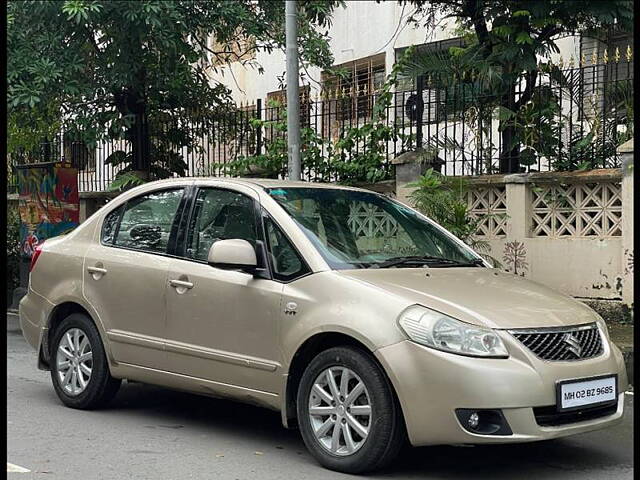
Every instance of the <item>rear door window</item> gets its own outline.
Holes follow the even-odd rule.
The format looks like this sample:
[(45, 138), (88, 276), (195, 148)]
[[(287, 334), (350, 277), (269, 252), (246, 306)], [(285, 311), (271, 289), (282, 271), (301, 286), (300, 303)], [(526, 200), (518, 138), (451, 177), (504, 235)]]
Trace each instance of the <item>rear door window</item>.
[[(116, 231), (110, 234), (116, 237), (113, 245), (158, 253), (166, 253), (173, 224), (183, 194), (184, 188), (168, 190), (155, 191), (128, 201), (125, 207)], [(106, 217), (103, 233), (111, 231), (108, 227), (109, 216)]]

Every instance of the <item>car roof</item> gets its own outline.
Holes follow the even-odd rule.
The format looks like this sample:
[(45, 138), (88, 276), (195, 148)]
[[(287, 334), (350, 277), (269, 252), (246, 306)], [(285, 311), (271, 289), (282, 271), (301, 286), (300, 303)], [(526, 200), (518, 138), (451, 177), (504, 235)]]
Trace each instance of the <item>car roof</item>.
[(197, 181), (195, 182), (218, 181), (227, 182), (231, 184), (251, 186), (256, 186), (263, 189), (278, 188), (323, 188), (362, 191), (369, 191), (365, 189), (331, 183), (307, 182), (276, 179), (254, 178), (228, 177), (212, 177), (180, 177), (155, 181), (147, 183), (146, 185), (157, 184), (167, 184), (171, 185), (172, 183), (181, 184), (186, 180)]
[(337, 183), (328, 183), (310, 182), (275, 179), (251, 178), (234, 178), (229, 180), (244, 182), (262, 187), (266, 189), (269, 188), (327, 188), (351, 190), (363, 190), (359, 188), (336, 184)]

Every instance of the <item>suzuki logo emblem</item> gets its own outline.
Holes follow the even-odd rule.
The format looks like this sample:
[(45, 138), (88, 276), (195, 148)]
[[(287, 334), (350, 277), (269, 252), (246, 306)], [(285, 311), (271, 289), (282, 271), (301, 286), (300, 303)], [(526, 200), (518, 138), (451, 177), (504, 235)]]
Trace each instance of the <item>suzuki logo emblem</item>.
[(578, 358), (580, 358), (582, 352), (582, 348), (577, 338), (570, 333), (566, 333), (563, 338), (563, 340), (568, 346), (568, 350), (572, 352)]

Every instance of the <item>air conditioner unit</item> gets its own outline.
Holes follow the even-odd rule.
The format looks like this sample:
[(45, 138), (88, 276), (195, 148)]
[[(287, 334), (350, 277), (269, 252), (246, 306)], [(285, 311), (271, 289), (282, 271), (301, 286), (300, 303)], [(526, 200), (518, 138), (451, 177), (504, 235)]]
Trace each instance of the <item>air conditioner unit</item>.
[[(422, 92), (423, 105), (422, 124), (435, 123), (443, 120), (445, 116), (444, 102), (440, 101), (441, 95), (441, 91), (437, 89), (424, 89)], [(415, 124), (417, 120), (418, 110), (418, 93), (398, 92), (406, 94), (400, 99), (396, 99), (402, 101), (403, 105), (402, 111), (400, 115), (396, 114), (396, 122), (402, 122), (405, 124)]]

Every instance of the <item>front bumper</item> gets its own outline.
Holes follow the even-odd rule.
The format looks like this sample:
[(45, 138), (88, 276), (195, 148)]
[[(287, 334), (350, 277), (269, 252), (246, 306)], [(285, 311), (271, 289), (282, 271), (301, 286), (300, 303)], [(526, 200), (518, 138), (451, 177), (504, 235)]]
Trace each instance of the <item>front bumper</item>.
[[(509, 359), (488, 359), (462, 356), (427, 348), (410, 341), (404, 341), (380, 349), (374, 352), (392, 381), (402, 408), (409, 438), (413, 445), (503, 443), (523, 442), (550, 439), (594, 430), (617, 423), (623, 416), (624, 394), (628, 384), (623, 358), (618, 348), (606, 340), (604, 353), (596, 358), (573, 362), (547, 362), (539, 359), (505, 332), (503, 338), (510, 353)], [(533, 407), (548, 407), (556, 404), (555, 381), (596, 376), (607, 374), (618, 374), (618, 404), (615, 413), (603, 417), (555, 426), (539, 426), (534, 415)], [(455, 409), (501, 409), (512, 431), (512, 435), (482, 435), (469, 432), (461, 426), (455, 414)]]

